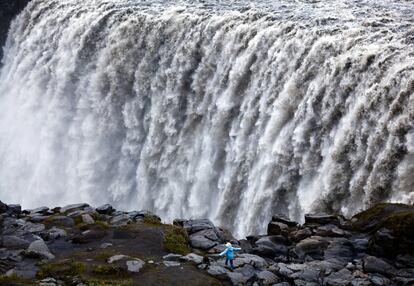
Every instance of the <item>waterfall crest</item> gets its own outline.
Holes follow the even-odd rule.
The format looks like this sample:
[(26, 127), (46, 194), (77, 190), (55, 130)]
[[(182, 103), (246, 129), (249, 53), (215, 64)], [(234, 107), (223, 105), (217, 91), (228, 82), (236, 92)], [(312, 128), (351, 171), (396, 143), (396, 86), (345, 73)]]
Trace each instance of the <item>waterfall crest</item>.
[(96, 205), (109, 202), (122, 209), (150, 209), (166, 219), (207, 217), (232, 230), (238, 237), (251, 233), (263, 233), (272, 213), (282, 212), (298, 220), (305, 212), (318, 211), (338, 212), (348, 215), (375, 202), (388, 201), (414, 203), (414, 47), (413, 4), (396, 1), (335, 1), (331, 4), (315, 1), (260, 1), (253, 5), (246, 1), (212, 1), (52, 0), (33, 0), (12, 24), (6, 46), (0, 78), (0, 197), (5, 201), (22, 203), (24, 207), (85, 202)]

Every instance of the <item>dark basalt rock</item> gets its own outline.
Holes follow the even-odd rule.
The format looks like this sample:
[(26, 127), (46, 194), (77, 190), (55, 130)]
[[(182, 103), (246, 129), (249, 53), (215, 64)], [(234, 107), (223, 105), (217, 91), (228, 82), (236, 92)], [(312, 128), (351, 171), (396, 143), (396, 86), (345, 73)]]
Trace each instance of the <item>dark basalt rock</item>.
[(30, 0), (2, 0), (0, 3), (0, 67), (1, 65), (1, 60), (3, 57), (3, 47), (7, 38), (8, 32), (10, 25), (11, 21), (24, 9)]
[(96, 207), (96, 211), (100, 214), (104, 214), (109, 215), (116, 211), (115, 210), (110, 204), (106, 204), (101, 206), (97, 208)]

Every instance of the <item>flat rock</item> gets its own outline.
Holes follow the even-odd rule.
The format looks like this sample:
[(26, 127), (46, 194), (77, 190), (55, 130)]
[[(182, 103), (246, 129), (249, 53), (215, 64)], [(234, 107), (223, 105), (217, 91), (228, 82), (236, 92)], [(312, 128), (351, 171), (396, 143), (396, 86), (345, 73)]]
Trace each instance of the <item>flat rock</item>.
[(56, 226), (69, 227), (73, 227), (75, 224), (75, 222), (73, 218), (66, 216), (53, 216), (48, 219), (50, 224)]
[(81, 210), (87, 207), (91, 207), (87, 204), (83, 203), (78, 203), (80, 204), (73, 204), (62, 207), (60, 210), (61, 213), (67, 213), (79, 210)]
[(27, 250), (27, 254), (31, 257), (35, 257), (47, 259), (54, 259), (55, 257), (50, 251), (46, 244), (43, 240), (36, 240), (30, 244)]
[(182, 257), (182, 255), (171, 253), (169, 254), (168, 254), (164, 256), (163, 255), (163, 260), (168, 261), (179, 261)]
[(341, 271), (335, 272), (331, 274), (327, 277), (325, 279), (325, 283), (326, 281), (327, 285), (334, 286), (338, 286), (349, 285), (349, 282), (355, 279), (354, 278), (352, 275), (352, 274), (353, 273), (346, 269), (342, 269)]
[(197, 264), (197, 265), (202, 263), (204, 258), (201, 256), (194, 253), (191, 253), (180, 257), (180, 260), (193, 262), (193, 263)]
[(167, 267), (176, 267), (182, 265), (178, 262), (174, 261), (163, 261), (163, 264)]
[(227, 272), (227, 278), (231, 281), (232, 285), (239, 286), (245, 285), (249, 278), (245, 276), (241, 273), (237, 272)]
[(183, 222), (183, 228), (190, 234), (192, 234), (202, 230), (209, 229), (214, 229), (215, 227), (213, 223), (210, 220), (206, 219), (195, 219), (193, 220), (188, 220)]
[(226, 268), (222, 267), (224, 266), (217, 265), (212, 265), (208, 267), (207, 271), (210, 275), (214, 276), (218, 276), (227, 275), (225, 274), (229, 272)]
[(125, 255), (119, 254), (121, 255), (117, 255), (111, 256), (110, 259), (109, 257), (107, 261), (110, 265), (111, 264), (118, 261), (122, 260), (127, 259), (130, 257)]
[(121, 214), (114, 217), (110, 220), (110, 224), (116, 226), (124, 226), (131, 222), (131, 218), (126, 214)]
[(14, 249), (12, 250), (21, 249), (26, 249), (30, 244), (30, 242), (22, 238), (15, 236), (7, 236), (7, 235), (2, 237), (2, 246), (8, 249)]
[(48, 207), (44, 206), (30, 210), (30, 215), (37, 214), (48, 214), (48, 213), (50, 209)]
[(47, 239), (52, 240), (58, 239), (63, 237), (67, 237), (67, 232), (63, 229), (55, 227), (50, 228), (52, 229), (47, 230), (46, 235)]
[(323, 225), (330, 224), (339, 225), (340, 223), (339, 217), (335, 215), (321, 214), (306, 214), (305, 217), (305, 224), (312, 224)]
[(137, 273), (144, 267), (145, 263), (145, 262), (139, 259), (135, 259), (133, 260), (129, 260), (126, 262), (127, 268), (128, 271), (130, 272)]

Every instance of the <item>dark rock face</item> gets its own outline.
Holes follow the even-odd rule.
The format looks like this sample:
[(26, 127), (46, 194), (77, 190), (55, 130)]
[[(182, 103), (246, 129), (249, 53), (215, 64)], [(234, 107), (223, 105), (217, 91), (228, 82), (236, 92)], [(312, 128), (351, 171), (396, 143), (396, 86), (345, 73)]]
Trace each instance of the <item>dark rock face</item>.
[(26, 6), (30, 0), (2, 0), (0, 3), (0, 48), (1, 46), (0, 53), (0, 60), (3, 56), (3, 47), (7, 38), (10, 23), (16, 15), (18, 15)]

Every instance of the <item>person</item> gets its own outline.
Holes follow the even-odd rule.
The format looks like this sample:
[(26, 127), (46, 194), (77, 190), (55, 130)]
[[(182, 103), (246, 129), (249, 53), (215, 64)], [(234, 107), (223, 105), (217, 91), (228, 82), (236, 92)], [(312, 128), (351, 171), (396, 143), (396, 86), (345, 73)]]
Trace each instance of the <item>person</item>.
[(221, 256), (227, 255), (226, 256), (225, 265), (227, 266), (230, 261), (230, 265), (231, 269), (233, 269), (235, 268), (233, 263), (234, 257), (234, 252), (236, 251), (240, 251), (241, 249), (242, 248), (238, 248), (232, 247), (232, 246), (230, 242), (226, 243), (226, 249), (218, 255)]

